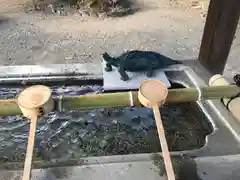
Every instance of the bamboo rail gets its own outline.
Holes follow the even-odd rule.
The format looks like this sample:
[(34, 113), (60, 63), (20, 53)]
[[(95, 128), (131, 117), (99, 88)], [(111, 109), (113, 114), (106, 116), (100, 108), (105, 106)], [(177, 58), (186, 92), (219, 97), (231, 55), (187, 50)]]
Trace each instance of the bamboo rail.
[[(127, 107), (131, 105), (130, 100), (129, 92), (118, 92), (116, 93), (110, 93), (96, 94), (77, 96), (65, 96), (61, 99), (57, 97), (54, 98), (55, 104), (61, 103), (61, 105), (64, 111), (73, 110), (104, 108), (115, 107)], [(201, 99), (206, 100), (219, 99), (223, 97), (230, 97), (235, 96), (240, 93), (240, 87), (233, 85), (224, 86), (204, 87), (200, 88), (201, 94)], [(181, 89), (169, 89), (168, 95), (166, 101), (167, 104), (174, 103), (198, 101), (199, 91), (194, 88), (183, 88)], [(0, 116), (20, 115), (21, 111), (18, 106), (15, 99), (5, 99), (0, 101)], [(136, 106), (141, 106), (141, 105), (138, 99), (138, 91), (132, 91), (133, 105)], [(55, 110), (59, 110), (57, 106), (55, 106)]]

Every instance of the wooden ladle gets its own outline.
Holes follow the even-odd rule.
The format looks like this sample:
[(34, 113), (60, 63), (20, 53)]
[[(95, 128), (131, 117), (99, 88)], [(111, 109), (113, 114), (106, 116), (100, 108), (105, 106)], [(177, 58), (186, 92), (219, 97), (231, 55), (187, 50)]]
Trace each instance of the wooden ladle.
[(30, 121), (30, 127), (28, 141), (26, 156), (25, 160), (24, 169), (22, 180), (28, 180), (31, 178), (31, 174), (32, 160), (34, 146), (36, 129), (38, 119), (46, 113), (48, 113), (52, 111), (54, 107), (54, 102), (52, 98), (51, 99), (52, 94), (51, 89), (48, 87), (40, 85), (37, 85), (27, 88), (21, 92), (17, 98), (17, 103), (19, 106), (24, 116), (28, 118)]
[(153, 110), (156, 122), (159, 137), (163, 156), (167, 174), (168, 180), (175, 180), (175, 177), (171, 160), (167, 142), (166, 139), (160, 113), (159, 110), (159, 106), (163, 104), (164, 104), (166, 97), (167, 99), (168, 89), (165, 85), (165, 84), (160, 81), (156, 80), (145, 80), (141, 85), (138, 92), (138, 98), (142, 105), (149, 108), (153, 108)]

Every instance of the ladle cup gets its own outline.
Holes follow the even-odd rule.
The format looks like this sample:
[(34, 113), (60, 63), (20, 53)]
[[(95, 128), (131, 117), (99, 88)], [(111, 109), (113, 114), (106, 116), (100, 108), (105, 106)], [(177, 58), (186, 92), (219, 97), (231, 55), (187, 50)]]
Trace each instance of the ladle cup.
[(156, 123), (162, 151), (163, 156), (167, 174), (168, 180), (175, 180), (175, 177), (171, 160), (167, 142), (166, 139), (162, 122), (160, 113), (159, 108), (160, 105), (164, 104), (168, 94), (168, 89), (165, 84), (160, 81), (156, 80), (145, 80), (141, 85), (138, 92), (138, 98), (141, 104), (149, 108), (153, 108), (154, 115)]
[(21, 92), (17, 98), (17, 103), (19, 106), (24, 116), (28, 118), (30, 121), (30, 128), (29, 132), (27, 150), (25, 160), (23, 175), (22, 180), (30, 180), (31, 176), (31, 172), (32, 160), (34, 145), (35, 139), (36, 129), (38, 118), (42, 116), (46, 113), (49, 113), (54, 107), (54, 102), (52, 98), (51, 97), (52, 93), (50, 88), (45, 86), (40, 85), (37, 85), (27, 88)]

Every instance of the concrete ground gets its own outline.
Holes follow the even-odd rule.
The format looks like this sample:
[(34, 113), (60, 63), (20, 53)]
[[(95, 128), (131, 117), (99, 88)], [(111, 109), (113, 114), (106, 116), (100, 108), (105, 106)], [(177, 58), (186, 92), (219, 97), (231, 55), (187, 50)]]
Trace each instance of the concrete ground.
[[(137, 0), (143, 7), (141, 11), (129, 16), (115, 19), (109, 18), (105, 20), (81, 17), (78, 13), (70, 16), (46, 15), (42, 13), (24, 13), (22, 5), (30, 0), (0, 0), (1, 5), (0, 10), (0, 65), (29, 65), (36, 64), (41, 65), (67, 63), (100, 63), (102, 53), (106, 51), (113, 55), (117, 55), (126, 50), (134, 49), (158, 51), (163, 54), (179, 60), (185, 60), (196, 59), (198, 54), (205, 20), (203, 13), (207, 6), (202, 9), (192, 7), (192, 0), (178, 0), (174, 1), (164, 0)], [(229, 58), (229, 60), (224, 73), (229, 77), (240, 71), (240, 28), (238, 28)]]

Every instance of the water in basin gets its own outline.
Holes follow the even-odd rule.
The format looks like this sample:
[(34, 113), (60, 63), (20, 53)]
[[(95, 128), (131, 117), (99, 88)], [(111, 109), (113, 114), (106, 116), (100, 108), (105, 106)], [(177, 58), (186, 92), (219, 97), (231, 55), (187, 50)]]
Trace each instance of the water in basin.
[[(62, 160), (62, 162), (72, 159), (78, 159), (83, 157), (141, 153), (149, 153), (161, 151), (152, 110), (138, 107), (140, 108), (119, 108), (99, 109), (84, 111), (74, 111), (62, 113), (52, 113), (39, 121), (37, 129), (36, 140), (34, 154), (34, 160), (43, 160), (48, 161), (54, 159)], [(205, 137), (212, 132), (212, 127), (203, 113), (200, 111), (195, 103), (183, 103), (177, 104), (166, 105), (160, 108), (161, 113), (169, 147), (171, 151), (177, 151), (194, 149), (202, 147), (205, 142)], [(0, 163), (24, 161), (27, 142), (28, 132), (29, 126), (28, 122), (19, 116), (13, 116), (9, 117), (0, 117), (0, 138), (1, 142), (0, 149)], [(80, 95), (94, 93), (99, 93), (103, 92), (102, 86), (70, 86), (52, 87), (53, 95)], [(6, 98), (12, 98), (22, 90), (19, 88), (0, 88), (0, 96)]]

